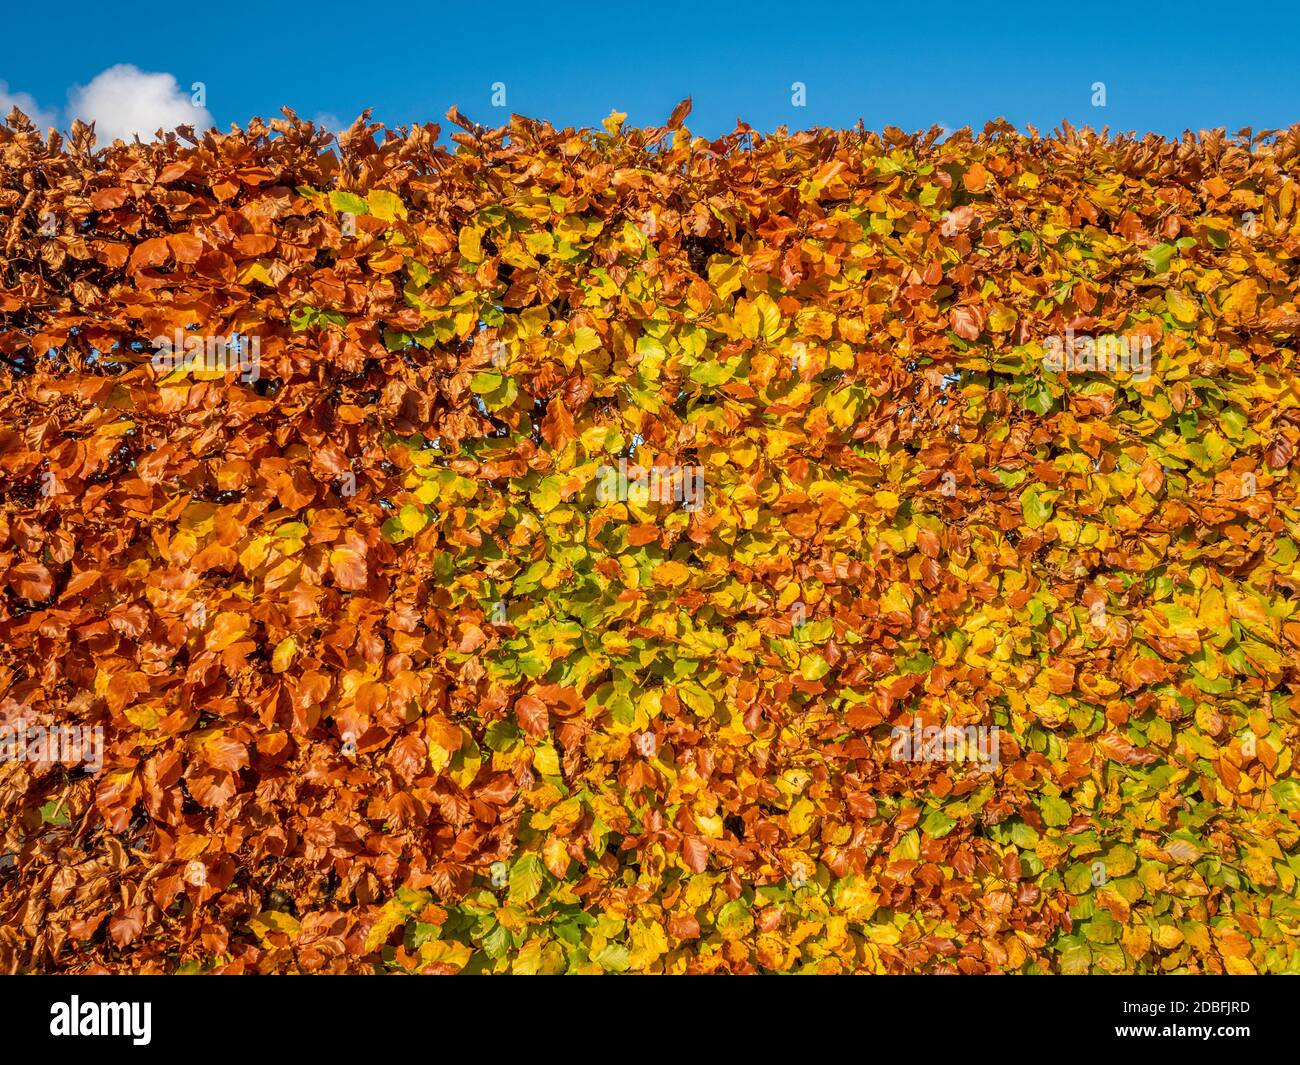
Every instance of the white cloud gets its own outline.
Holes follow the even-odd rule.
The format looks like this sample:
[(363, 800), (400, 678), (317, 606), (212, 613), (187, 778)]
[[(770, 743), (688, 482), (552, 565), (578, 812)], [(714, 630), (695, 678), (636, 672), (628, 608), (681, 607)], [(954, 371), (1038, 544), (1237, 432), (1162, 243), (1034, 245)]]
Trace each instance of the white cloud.
[(56, 125), (58, 117), (56, 112), (44, 111), (30, 94), (23, 92), (10, 93), (6, 82), (0, 79), (0, 123), (7, 118), (12, 108), (16, 106), (31, 119), (35, 126), (43, 132), (51, 125)]
[(319, 112), (310, 120), (317, 126), (337, 135), (349, 128), (350, 124), (345, 124), (334, 114), (330, 112)]
[(131, 64), (118, 64), (100, 73), (87, 85), (74, 87), (69, 93), (68, 121), (77, 118), (87, 122), (95, 121), (97, 143), (104, 146), (119, 138), (128, 141), (138, 134), (142, 140), (152, 140), (158, 130), (169, 131), (181, 125), (192, 125), (198, 130), (205, 130), (214, 123), (206, 107), (194, 105), (190, 93), (182, 90), (172, 74), (143, 72)]

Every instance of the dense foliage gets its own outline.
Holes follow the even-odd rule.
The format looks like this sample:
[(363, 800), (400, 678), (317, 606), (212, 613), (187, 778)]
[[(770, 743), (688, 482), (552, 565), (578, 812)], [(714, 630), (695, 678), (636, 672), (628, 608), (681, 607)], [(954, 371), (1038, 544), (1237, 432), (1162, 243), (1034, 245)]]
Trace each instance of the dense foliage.
[[(0, 968), (11, 971), (1300, 972), (1297, 647), (1300, 643), (1297, 377), (1300, 133), (1136, 139), (1066, 129), (1049, 138), (996, 123), (977, 136), (836, 131), (691, 137), (683, 104), (664, 129), (559, 130), (521, 117), (490, 131), (461, 118), (449, 150), (434, 126), (392, 132), (360, 119), (332, 152), (329, 135), (293, 118), (98, 150), (85, 126), (47, 140), (14, 114), (0, 143), (0, 723), (104, 730), (102, 768), (16, 757), (0, 765)], [(157, 338), (255, 338), (255, 372), (159, 362)], [(1149, 369), (1054, 359), (1084, 335), (1149, 352)], [(929, 744), (938, 729), (986, 729), (994, 750)], [(681, 473), (647, 492), (636, 490), (637, 467)]]

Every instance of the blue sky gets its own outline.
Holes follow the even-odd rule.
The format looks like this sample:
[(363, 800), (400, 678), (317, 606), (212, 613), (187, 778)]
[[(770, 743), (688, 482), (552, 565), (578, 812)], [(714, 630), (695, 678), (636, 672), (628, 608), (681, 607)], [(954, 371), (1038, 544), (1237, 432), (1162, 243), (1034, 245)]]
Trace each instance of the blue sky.
[[(498, 124), (510, 110), (567, 124), (594, 124), (616, 108), (638, 124), (659, 124), (688, 93), (696, 102), (688, 127), (707, 136), (726, 132), (740, 116), (760, 130), (853, 125), (861, 117), (870, 128), (979, 125), (995, 116), (1050, 131), (1063, 117), (1078, 125), (1178, 134), (1187, 129), (1285, 126), (1300, 119), (1300, 3), (1178, 3), (965, 5), (790, 2), (530, 3), (318, 3), (118, 4), (67, 0), (11, 5), (0, 44), (0, 81), (54, 113), (67, 108), (69, 90), (120, 62), (173, 75), (187, 94), (193, 81), (206, 83), (207, 108), (219, 125), (275, 114), (286, 103), (304, 116), (332, 115), (346, 124), (367, 105), (388, 125), (440, 120), (451, 103), (479, 122)], [(507, 109), (490, 104), (495, 82), (505, 83)], [(806, 85), (806, 107), (791, 106), (793, 82)], [(1105, 82), (1106, 107), (1092, 107), (1093, 83)]]

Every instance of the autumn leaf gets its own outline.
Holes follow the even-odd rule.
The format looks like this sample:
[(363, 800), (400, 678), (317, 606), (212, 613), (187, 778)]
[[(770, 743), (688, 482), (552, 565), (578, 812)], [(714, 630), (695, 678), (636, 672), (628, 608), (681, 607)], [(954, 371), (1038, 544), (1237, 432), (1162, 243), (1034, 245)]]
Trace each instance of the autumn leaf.
[(689, 97), (650, 130), (617, 111), (593, 128), (565, 130), (520, 115), (492, 130), (451, 109), (451, 142), (425, 123), (388, 130), (365, 114), (328, 150), (320, 128), (295, 118), (99, 151), (82, 131), (55, 138), (0, 127), (4, 286), (0, 286), (0, 694), (8, 724), (34, 726), (4, 779), (0, 967), (4, 972), (439, 973), (1293, 973), (1298, 719), (1293, 664), (1300, 647), (1296, 362), (1297, 130), (1142, 139), (1095, 132), (803, 130), (696, 135)]
[(529, 695), (523, 695), (516, 702), (515, 707), (516, 715), (522, 728), (530, 735), (539, 738), (543, 737), (547, 734), (549, 727), (549, 716), (545, 704), (541, 700)]
[(348, 547), (332, 549), (329, 555), (330, 568), (334, 578), (340, 588), (351, 591), (363, 591), (367, 585), (368, 573), (365, 556), (361, 551)]

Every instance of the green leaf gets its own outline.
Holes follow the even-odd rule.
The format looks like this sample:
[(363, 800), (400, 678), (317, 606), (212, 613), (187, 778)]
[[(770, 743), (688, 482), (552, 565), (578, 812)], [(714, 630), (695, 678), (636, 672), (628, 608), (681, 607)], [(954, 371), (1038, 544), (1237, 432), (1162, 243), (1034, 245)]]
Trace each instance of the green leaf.
[(521, 743), (523, 734), (513, 722), (503, 719), (498, 719), (490, 724), (485, 731), (484, 739), (487, 746), (495, 752), (507, 752)]
[(1027, 409), (1041, 416), (1046, 415), (1051, 409), (1054, 402), (1050, 390), (1043, 384), (1036, 382), (1026, 389), (1021, 398), (1022, 405)]
[(609, 701), (609, 710), (615, 722), (629, 728), (635, 720), (635, 705), (626, 694), (617, 694)]
[(1013, 844), (1022, 849), (1031, 849), (1036, 846), (1040, 838), (1038, 832), (1031, 826), (1021, 821), (1015, 821), (1010, 828), (1010, 837)]
[(939, 809), (933, 809), (921, 823), (922, 830), (932, 838), (939, 839), (949, 834), (956, 825), (956, 822)]
[(1277, 783), (1270, 788), (1271, 793), (1283, 810), (1290, 811), (1300, 809), (1300, 783), (1292, 779), (1288, 779)]
[(923, 652), (919, 652), (900, 662), (901, 671), (910, 674), (920, 674), (929, 672), (934, 664), (933, 657)]
[(39, 810), (43, 823), (60, 826), (69, 824), (69, 819), (66, 811), (59, 800), (51, 800), (42, 805)]
[(329, 197), (331, 206), (334, 210), (355, 215), (364, 215), (370, 213), (370, 208), (366, 200), (352, 193), (338, 190), (330, 191)]
[(1092, 871), (1088, 863), (1076, 863), (1068, 868), (1065, 873), (1064, 880), (1066, 890), (1073, 895), (1083, 895), (1091, 891), (1093, 884)]
[(1028, 526), (1033, 529), (1041, 528), (1053, 515), (1053, 506), (1039, 495), (1040, 485), (1035, 485), (1022, 493), (1020, 499), (1022, 513)]
[(591, 958), (605, 971), (616, 972), (626, 972), (630, 965), (629, 951), (626, 945), (618, 942), (610, 942)]
[(723, 906), (719, 911), (715, 923), (719, 932), (723, 933), (724, 938), (728, 938), (727, 933), (731, 933), (731, 938), (736, 938), (747, 934), (752, 930), (754, 923), (748, 907), (742, 899), (736, 899)]
[(539, 857), (531, 852), (520, 855), (511, 868), (509, 878), (508, 898), (511, 903), (520, 904), (532, 901), (540, 892), (544, 881), (544, 867)]
[(725, 364), (718, 362), (699, 363), (691, 369), (689, 376), (692, 381), (712, 387), (722, 384), (731, 379), (733, 373)]
[(1151, 274), (1161, 274), (1167, 271), (1176, 250), (1175, 246), (1165, 243), (1159, 243), (1143, 254)]
[(1052, 827), (1059, 827), (1066, 824), (1071, 820), (1072, 812), (1070, 805), (1063, 799), (1058, 797), (1043, 797), (1039, 803), (1039, 809), (1045, 824)]
[(811, 682), (819, 680), (829, 672), (832, 666), (819, 654), (805, 654), (801, 661), (800, 668), (801, 674), (804, 680)]
[(490, 958), (495, 959), (499, 958), (506, 954), (511, 944), (511, 937), (509, 931), (503, 926), (494, 922), (491, 931), (483, 938), (482, 943), (483, 948)]

